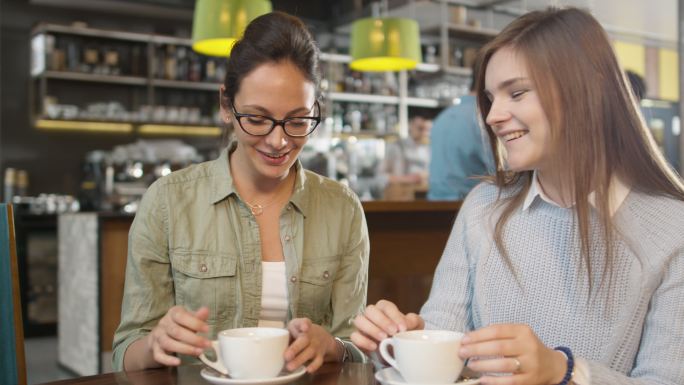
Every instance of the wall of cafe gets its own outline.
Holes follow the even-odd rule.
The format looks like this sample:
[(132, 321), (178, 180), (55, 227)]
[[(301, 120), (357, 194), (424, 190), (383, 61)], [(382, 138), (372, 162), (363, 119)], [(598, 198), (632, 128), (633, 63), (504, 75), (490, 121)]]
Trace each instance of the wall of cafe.
[(626, 70), (630, 70), (640, 75), (645, 79), (647, 86), (647, 97), (653, 99), (659, 99), (673, 101), (679, 101), (679, 86), (678, 53), (674, 44), (654, 44), (634, 42), (615, 39), (613, 43), (617, 57), (622, 67)]
[[(139, 138), (134, 134), (90, 134), (40, 131), (32, 126), (30, 116), (30, 36), (32, 28), (40, 22), (68, 25), (76, 21), (82, 21), (93, 27), (105, 29), (188, 36), (191, 26), (191, 19), (171, 20), (167, 16), (156, 18), (150, 16), (142, 17), (114, 14), (110, 12), (80, 10), (34, 5), (28, 0), (2, 0), (0, 7), (0, 107), (0, 171), (8, 167), (27, 170), (29, 175), (28, 195), (43, 193), (78, 194), (82, 176), (80, 171), (86, 153), (96, 149), (110, 150), (116, 145), (134, 142)], [(182, 139), (188, 143), (201, 148), (216, 147), (215, 139)], [(97, 100), (108, 100), (104, 86), (102, 95), (82, 95)]]

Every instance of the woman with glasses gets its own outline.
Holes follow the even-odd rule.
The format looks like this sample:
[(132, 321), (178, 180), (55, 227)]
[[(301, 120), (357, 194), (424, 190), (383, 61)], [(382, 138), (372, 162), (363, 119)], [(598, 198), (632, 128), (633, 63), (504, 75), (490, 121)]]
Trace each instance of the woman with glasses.
[(498, 168), (495, 176), (477, 186), (465, 199), (436, 272), (430, 296), (419, 314), (404, 314), (387, 300), (371, 306), (354, 321), (358, 329), (351, 338), (361, 348), (375, 351), (379, 340), (405, 329), (447, 329), (466, 332), (459, 353), (471, 369), (482, 373), (480, 384), (570, 385), (684, 385), (684, 183), (665, 161), (650, 134), (604, 30), (589, 13), (575, 8), (551, 9), (525, 14), (515, 20), (481, 50), (481, 64), (477, 79), (477, 100)]
[(128, 370), (179, 364), (186, 359), (198, 356), (219, 331), (231, 328), (257, 326), (288, 327), (292, 341), (285, 354), (289, 371), (305, 365), (310, 373), (326, 361), (362, 360), (364, 355), (349, 342), (341, 339), (350, 336), (352, 318), (365, 307), (369, 246), (366, 222), (359, 199), (348, 187), (303, 169), (297, 157), (320, 121), (320, 107), (317, 101), (318, 69), (318, 48), (300, 19), (275, 11), (252, 21), (232, 50), (220, 95), (221, 111), (224, 122), (232, 124), (234, 138), (218, 159), (177, 171), (155, 182), (145, 194), (130, 231), (127, 268), (121, 322), (114, 339), (114, 368)]

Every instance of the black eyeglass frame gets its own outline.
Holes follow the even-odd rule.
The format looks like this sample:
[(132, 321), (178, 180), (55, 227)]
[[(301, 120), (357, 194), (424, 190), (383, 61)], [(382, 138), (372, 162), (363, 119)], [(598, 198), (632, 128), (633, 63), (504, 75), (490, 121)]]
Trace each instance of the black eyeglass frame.
[[(264, 115), (240, 113), (236, 111), (234, 104), (232, 102), (231, 105), (232, 111), (241, 129), (249, 135), (258, 137), (267, 136), (279, 125), (283, 127), (285, 134), (291, 137), (298, 138), (302, 138), (312, 134), (321, 122), (320, 107), (318, 100), (316, 100), (312, 108), (318, 110), (318, 116), (296, 116), (290, 117), (280, 120)], [(271, 127), (265, 134), (255, 134), (250, 132), (242, 126), (241, 118), (259, 118), (271, 121)], [(287, 122), (297, 119), (307, 119), (315, 122), (314, 126), (305, 135), (291, 135), (286, 128)]]

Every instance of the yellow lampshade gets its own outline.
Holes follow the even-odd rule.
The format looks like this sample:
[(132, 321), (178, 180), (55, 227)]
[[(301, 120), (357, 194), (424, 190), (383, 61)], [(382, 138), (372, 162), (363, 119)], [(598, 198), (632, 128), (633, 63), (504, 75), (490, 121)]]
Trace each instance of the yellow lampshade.
[(411, 19), (399, 18), (366, 18), (354, 22), (352, 26), (350, 52), (352, 59), (350, 66), (353, 70), (362, 71), (396, 71), (414, 69), (422, 60), (419, 29), (417, 22)]
[(229, 56), (232, 47), (236, 40), (240, 38), (246, 26), (256, 17), (272, 11), (270, 0), (197, 0), (194, 14), (192, 38), (192, 49), (199, 53), (214, 56)]

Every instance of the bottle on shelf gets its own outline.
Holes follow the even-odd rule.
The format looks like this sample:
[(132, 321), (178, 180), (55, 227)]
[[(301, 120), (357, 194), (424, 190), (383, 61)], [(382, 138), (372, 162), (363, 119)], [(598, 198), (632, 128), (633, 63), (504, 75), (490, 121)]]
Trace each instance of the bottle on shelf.
[(99, 51), (97, 47), (93, 45), (88, 45), (83, 47), (83, 52), (82, 54), (83, 60), (82, 64), (80, 68), (80, 72), (91, 73), (95, 73), (99, 72)]
[(121, 71), (119, 65), (119, 51), (114, 47), (107, 47), (104, 51), (104, 63), (102, 73), (104, 74), (116, 76), (121, 75)]
[(79, 72), (81, 69), (81, 56), (77, 41), (73, 38), (71, 38), (66, 41), (66, 70), (74, 72)]
[(144, 48), (139, 45), (135, 45), (130, 49), (131, 55), (130, 54), (129, 74), (132, 76), (143, 76), (147, 72), (146, 65), (144, 65), (142, 59), (147, 56), (144, 53)]
[(464, 65), (464, 52), (463, 47), (459, 46), (454, 46), (452, 51), (452, 55), (450, 55), (449, 65), (457, 67), (463, 67)]
[(28, 174), (27, 170), (19, 169), (16, 175), (16, 187), (15, 196), (23, 197), (27, 196), (29, 181)]
[(205, 66), (205, 80), (208, 81), (212, 82), (217, 81), (217, 73), (216, 75), (217, 70), (216, 61), (211, 58), (206, 61)]
[(332, 111), (328, 115), (331, 120), (328, 124), (331, 126), (331, 131), (336, 134), (343, 133), (381, 135), (393, 132), (396, 128), (398, 121), (398, 115), (397, 106), (371, 103), (346, 103), (336, 102), (332, 104)]
[(170, 44), (166, 48), (166, 54), (164, 62), (164, 78), (170, 80), (175, 80), (177, 76), (177, 68), (176, 47)]
[(202, 81), (202, 64), (199, 55), (193, 52), (189, 52), (189, 60), (188, 79), (189, 81), (196, 82)]
[(159, 46), (155, 48), (154, 62), (152, 68), (153, 71), (152, 75), (154, 78), (161, 79), (165, 78), (165, 73), (166, 51), (163, 46)]
[(189, 67), (187, 51), (186, 47), (178, 46), (176, 49), (176, 73), (175, 79), (185, 81), (189, 80)]
[(437, 48), (433, 45), (428, 45), (425, 50), (425, 63), (433, 64), (437, 63)]

